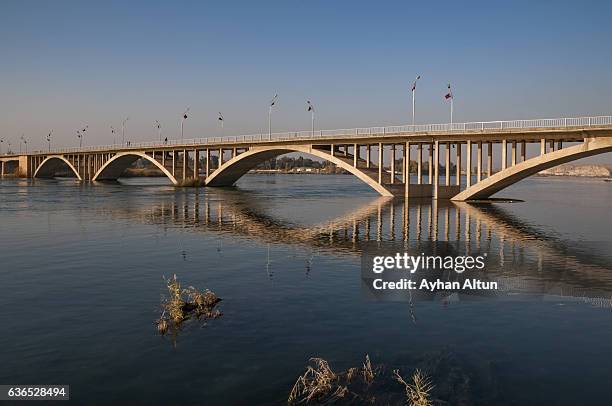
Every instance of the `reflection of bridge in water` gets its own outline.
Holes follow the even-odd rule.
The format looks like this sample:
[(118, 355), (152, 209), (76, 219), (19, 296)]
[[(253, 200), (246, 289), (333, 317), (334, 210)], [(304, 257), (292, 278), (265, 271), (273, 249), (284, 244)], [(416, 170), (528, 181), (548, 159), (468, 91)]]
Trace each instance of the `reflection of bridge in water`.
[(503, 289), (514, 294), (543, 295), (557, 301), (561, 298), (585, 301), (601, 307), (610, 307), (612, 295), (612, 260), (604, 247), (599, 253), (590, 246), (581, 246), (548, 235), (514, 217), (498, 205), (475, 205), (464, 203), (425, 201), (406, 201), (381, 197), (342, 216), (313, 225), (296, 225), (267, 214), (256, 199), (243, 192), (228, 191), (214, 194), (180, 194), (170, 201), (163, 201), (151, 207), (124, 211), (109, 209), (113, 213), (149, 223), (182, 227), (192, 230), (251, 239), (261, 243), (296, 245), (311, 251), (322, 251), (340, 255), (359, 255), (373, 243), (399, 242), (408, 247), (410, 242), (429, 241), (453, 241), (464, 246), (469, 251), (487, 255), (487, 276), (500, 281)]

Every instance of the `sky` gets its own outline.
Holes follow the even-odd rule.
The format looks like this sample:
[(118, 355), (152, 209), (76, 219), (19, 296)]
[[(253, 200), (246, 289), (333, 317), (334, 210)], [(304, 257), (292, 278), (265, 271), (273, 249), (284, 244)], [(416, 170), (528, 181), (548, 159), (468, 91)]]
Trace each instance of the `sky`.
[[(417, 123), (449, 122), (449, 104), (444, 99), (448, 82), (454, 87), (454, 122), (606, 115), (612, 114), (612, 2), (514, 1), (499, 2), (323, 1), (166, 1), (55, 1), (1, 0), (0, 11), (0, 136), (15, 146), (23, 133), (32, 148), (45, 148), (45, 136), (53, 129), (52, 146), (78, 146), (77, 130), (88, 125), (84, 144), (112, 144), (111, 125), (118, 129), (127, 116), (126, 138), (134, 142), (158, 139), (154, 120), (161, 122), (163, 137), (180, 138), (180, 118), (187, 107), (191, 108), (185, 124), (185, 138), (194, 138), (267, 132), (268, 104), (275, 92), (280, 97), (273, 113), (273, 131), (310, 129), (310, 116), (306, 109), (306, 100), (312, 100), (316, 110), (316, 127), (326, 129), (405, 124), (411, 121), (411, 81), (420, 73), (416, 99)], [(226, 117), (223, 131), (217, 123), (218, 111)]]

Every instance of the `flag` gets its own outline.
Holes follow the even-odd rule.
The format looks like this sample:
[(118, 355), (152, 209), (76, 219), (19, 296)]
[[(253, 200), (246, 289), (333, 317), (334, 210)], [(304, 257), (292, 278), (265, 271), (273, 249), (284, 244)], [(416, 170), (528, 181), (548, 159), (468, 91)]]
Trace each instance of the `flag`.
[(307, 101), (308, 108), (307, 109), (308, 112), (312, 112), (314, 109), (314, 108), (310, 101)]
[(411, 90), (412, 91), (414, 92), (416, 88), (417, 79), (418, 80), (420, 79), (420, 75), (418, 75), (412, 85)]
[(275, 94), (273, 98), (270, 103), (270, 107), (273, 107), (275, 104), (278, 97), (278, 94)]
[(448, 84), (448, 92), (445, 96), (445, 98), (446, 100), (454, 98), (453, 97), (453, 95), (451, 90), (451, 86), (452, 85)]
[(217, 113), (219, 114), (218, 119), (220, 121), (224, 121), (224, 119), (221, 113), (222, 112)]

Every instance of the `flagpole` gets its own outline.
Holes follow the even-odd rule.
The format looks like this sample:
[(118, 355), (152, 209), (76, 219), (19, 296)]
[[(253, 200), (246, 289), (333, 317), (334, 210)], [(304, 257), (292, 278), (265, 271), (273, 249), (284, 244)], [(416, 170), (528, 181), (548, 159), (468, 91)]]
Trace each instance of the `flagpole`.
[[(416, 86), (412, 91), (412, 125), (414, 128), (415, 124), (415, 100)], [(414, 132), (414, 129), (413, 130)]]
[[(412, 126), (414, 127), (415, 125), (415, 100), (416, 86), (417, 82), (420, 78), (420, 75), (417, 75), (413, 83), (412, 88)], [(413, 129), (414, 132), (414, 128)]]
[(269, 140), (271, 140), (271, 119), (272, 109), (272, 105), (270, 105), (269, 108), (269, 124), (268, 122), (269, 126)]
[(453, 118), (453, 110), (454, 96), (451, 96), (450, 111), (450, 120), (451, 128), (452, 130)]
[(311, 113), (311, 136), (314, 136), (314, 120), (315, 122), (314, 113), (314, 108)]
[(271, 125), (271, 120), (272, 110), (273, 106), (275, 106), (277, 98), (278, 98), (278, 94), (275, 94), (271, 101), (269, 105), (269, 118), (268, 122), (269, 126), (269, 140), (273, 139), (272, 138)]

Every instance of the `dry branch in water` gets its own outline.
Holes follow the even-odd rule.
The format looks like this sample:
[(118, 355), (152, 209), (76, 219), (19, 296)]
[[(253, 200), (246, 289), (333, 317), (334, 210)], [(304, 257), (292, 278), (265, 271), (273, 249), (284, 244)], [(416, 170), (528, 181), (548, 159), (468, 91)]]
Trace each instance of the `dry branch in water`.
[(202, 292), (191, 286), (183, 290), (174, 273), (172, 278), (165, 280), (168, 291), (168, 297), (162, 297), (162, 304), (161, 302), (162, 313), (160, 317), (156, 322), (158, 332), (163, 335), (171, 328), (176, 330), (187, 319), (194, 315), (199, 319), (202, 317), (207, 318), (216, 318), (221, 316), (221, 312), (214, 307), (221, 301), (213, 292), (208, 289)]

